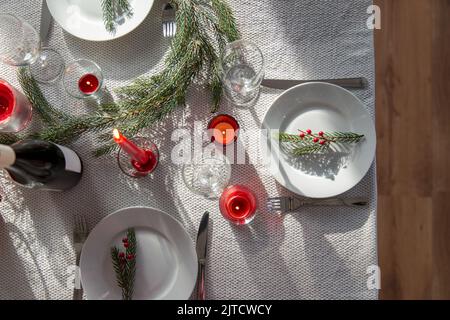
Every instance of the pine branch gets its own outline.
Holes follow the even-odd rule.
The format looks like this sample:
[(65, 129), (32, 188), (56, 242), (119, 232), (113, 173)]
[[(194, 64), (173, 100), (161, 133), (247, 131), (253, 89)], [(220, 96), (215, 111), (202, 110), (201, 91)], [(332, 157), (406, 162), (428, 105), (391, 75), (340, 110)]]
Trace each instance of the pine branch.
[(136, 262), (137, 242), (134, 229), (131, 228), (127, 230), (127, 237), (123, 241), (123, 245), (125, 249), (125, 253), (116, 247), (111, 247), (111, 256), (114, 272), (115, 270), (117, 284), (122, 290), (122, 300), (132, 300), (134, 290), (134, 286), (136, 269)]
[(47, 100), (40, 89), (36, 80), (32, 77), (27, 68), (22, 67), (18, 69), (17, 74), (18, 80), (25, 94), (32, 105), (45, 124), (52, 124), (59, 120), (67, 120), (69, 117), (63, 113), (53, 108)]
[(127, 280), (128, 286), (126, 286), (126, 292), (125, 296), (130, 298), (127, 300), (131, 300), (134, 291), (134, 287), (136, 268), (136, 253), (137, 247), (135, 233), (134, 229), (128, 229), (127, 234), (128, 241), (129, 245), (126, 249), (126, 256), (132, 255), (134, 259), (127, 259), (126, 270)]
[(115, 27), (116, 21), (115, 23), (116, 15), (115, 0), (102, 0), (101, 4), (103, 13), (103, 18), (105, 27), (108, 32), (113, 33), (116, 31)]
[(128, 18), (132, 17), (133, 12), (128, 0), (102, 0), (101, 4), (102, 8), (104, 24), (107, 31), (113, 34), (116, 33), (117, 21), (121, 15), (125, 15)]
[(328, 133), (324, 134), (324, 138), (325, 138), (329, 141), (333, 142), (348, 143), (358, 143), (363, 137), (364, 139), (364, 135), (362, 135), (350, 132), (330, 132), (332, 133)]
[(350, 132), (330, 132), (328, 133), (320, 132), (316, 134), (310, 130), (304, 131), (299, 129), (300, 133), (299, 135), (284, 133), (279, 133), (276, 137), (280, 143), (290, 144), (292, 152), (295, 156), (300, 156), (308, 154), (319, 153), (323, 152), (328, 149), (331, 144), (358, 143), (365, 137), (362, 135)]
[(128, 0), (117, 0), (117, 4), (120, 9), (122, 12), (122, 13), (126, 15), (126, 17), (131, 18), (133, 15), (133, 11), (130, 5)]

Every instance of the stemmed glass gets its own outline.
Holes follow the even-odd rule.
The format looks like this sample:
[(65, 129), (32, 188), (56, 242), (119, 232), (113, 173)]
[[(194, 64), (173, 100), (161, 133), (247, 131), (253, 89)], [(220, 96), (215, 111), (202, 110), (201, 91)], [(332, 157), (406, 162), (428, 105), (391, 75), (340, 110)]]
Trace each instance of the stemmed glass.
[(11, 14), (0, 14), (0, 60), (9, 65), (16, 66), (29, 66), (31, 74), (39, 83), (51, 83), (58, 79), (64, 70), (64, 62), (60, 54), (56, 51), (50, 48), (45, 47), (41, 47), (41, 43), (40, 38), (36, 30), (27, 22), (22, 19)]
[(103, 74), (99, 66), (95, 62), (85, 59), (79, 59), (68, 64), (64, 72), (63, 79), (64, 89), (72, 96), (79, 99), (84, 99), (89, 98), (98, 100), (102, 97), (103, 78)]
[(253, 104), (258, 96), (261, 83), (264, 77), (264, 59), (261, 51), (254, 43), (243, 40), (237, 40), (227, 45), (224, 50), (221, 56), (221, 77), (224, 89), (225, 95), (231, 102), (238, 106), (249, 106)]

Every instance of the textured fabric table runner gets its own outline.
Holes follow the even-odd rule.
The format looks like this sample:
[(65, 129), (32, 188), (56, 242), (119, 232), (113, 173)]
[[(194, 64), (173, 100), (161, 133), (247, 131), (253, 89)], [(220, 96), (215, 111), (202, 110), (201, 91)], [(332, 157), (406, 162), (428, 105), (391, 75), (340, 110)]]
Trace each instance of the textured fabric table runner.
[[(270, 215), (264, 207), (267, 197), (290, 194), (276, 182), (264, 166), (246, 164), (233, 166), (231, 183), (243, 183), (255, 190), (261, 209), (250, 227), (234, 227), (221, 217), (217, 201), (207, 200), (190, 192), (182, 181), (180, 167), (170, 161), (171, 152), (176, 143), (170, 140), (172, 131), (177, 128), (192, 130), (194, 121), (201, 121), (205, 127), (211, 116), (209, 109), (210, 99), (205, 90), (193, 88), (189, 95), (186, 109), (180, 108), (167, 119), (147, 132), (160, 147), (161, 161), (155, 173), (146, 179), (134, 180), (120, 174), (114, 155), (97, 158), (91, 156), (97, 142), (93, 135), (87, 134), (70, 146), (81, 155), (85, 165), (84, 175), (79, 185), (71, 191), (63, 193), (38, 192), (17, 187), (1, 176), (0, 181), (4, 198), (0, 205), (0, 299), (72, 299), (75, 255), (72, 240), (75, 214), (84, 214), (91, 228), (111, 212), (130, 206), (152, 206), (167, 212), (180, 221), (194, 240), (204, 210), (210, 210), (212, 222), (206, 285), (208, 299), (376, 299), (379, 292), (367, 288), (367, 267), (377, 264), (376, 237), (376, 187), (375, 164), (361, 182), (343, 196), (367, 196), (370, 200), (370, 208), (307, 208), (298, 213), (281, 217)], [(367, 9), (372, 0), (230, 0), (243, 38), (253, 41), (262, 49), (266, 64), (265, 70), (267, 78), (304, 79), (333, 78), (365, 76), (371, 84), (368, 89), (354, 91), (374, 117), (374, 63), (373, 32), (366, 27)], [(99, 43), (80, 40), (65, 32), (55, 23), (50, 35), (49, 46), (61, 52), (66, 62), (80, 58), (93, 59), (103, 68), (108, 90), (128, 83), (142, 74), (153, 74), (163, 69), (163, 60), (169, 49), (170, 41), (162, 37), (160, 1), (155, 1), (152, 11), (144, 22), (133, 32), (117, 40)], [(265, 113), (280, 91), (264, 89), (255, 108), (233, 108), (224, 102), (220, 111), (235, 115), (244, 129), (258, 129)], [(1, 0), (0, 11), (20, 15), (39, 30), (41, 0)], [(69, 97), (60, 86), (42, 86), (46, 95), (55, 106), (71, 114), (82, 114), (90, 111), (93, 107)], [(0, 64), (0, 76), (19, 88), (14, 68)]]

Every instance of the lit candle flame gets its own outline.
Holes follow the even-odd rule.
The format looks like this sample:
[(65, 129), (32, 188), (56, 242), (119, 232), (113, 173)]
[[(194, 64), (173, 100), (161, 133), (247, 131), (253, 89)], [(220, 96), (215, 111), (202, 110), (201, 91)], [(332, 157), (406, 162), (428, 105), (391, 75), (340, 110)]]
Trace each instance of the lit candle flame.
[(122, 137), (121, 134), (118, 129), (114, 129), (113, 132), (113, 137), (116, 142), (120, 141), (121, 139), (122, 141)]

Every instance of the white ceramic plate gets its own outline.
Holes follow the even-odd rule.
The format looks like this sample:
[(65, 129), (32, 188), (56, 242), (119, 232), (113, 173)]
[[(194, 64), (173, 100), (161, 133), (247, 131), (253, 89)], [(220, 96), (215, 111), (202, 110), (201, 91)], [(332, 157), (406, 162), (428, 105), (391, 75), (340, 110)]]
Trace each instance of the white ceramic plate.
[(105, 28), (102, 16), (101, 0), (47, 0), (48, 7), (55, 21), (67, 32), (79, 38), (92, 41), (104, 41), (118, 38), (134, 30), (138, 25), (142, 23), (152, 8), (154, 0), (129, 0), (131, 6), (133, 10), (133, 17), (120, 19), (120, 22), (116, 29), (115, 34), (108, 32)]
[(276, 99), (266, 114), (262, 126), (265, 129), (297, 134), (299, 129), (305, 130), (310, 129), (316, 133), (320, 131), (329, 132), (333, 131), (352, 132), (366, 135), (364, 139), (354, 146), (336, 148), (330, 153), (296, 157), (291, 154), (281, 147), (271, 133), (267, 142), (270, 162), (269, 169), (279, 183), (288, 189), (297, 194), (313, 198), (323, 198), (336, 196), (354, 187), (366, 174), (374, 159), (376, 147), (376, 136), (374, 122), (362, 102), (350, 92), (338, 86), (324, 83), (307, 83), (292, 88), (286, 91)]
[(109, 249), (114, 245), (119, 246), (128, 228), (135, 228), (137, 241), (136, 264), (136, 274), (133, 299), (137, 300), (164, 299), (178, 300), (189, 298), (194, 288), (197, 276), (197, 257), (193, 242), (180, 223), (169, 215), (156, 209), (143, 207), (132, 207), (117, 211), (103, 219), (91, 232), (83, 247), (80, 264), (82, 284), (88, 299), (96, 299), (121, 300), (121, 289), (117, 286)]

